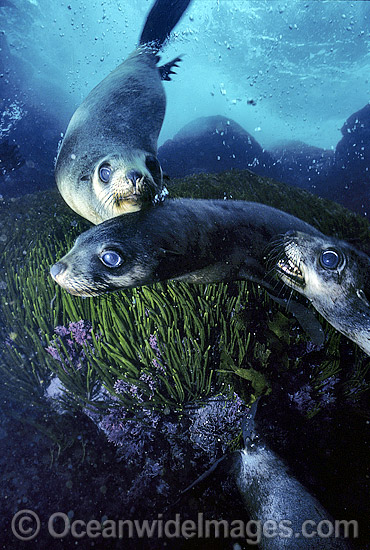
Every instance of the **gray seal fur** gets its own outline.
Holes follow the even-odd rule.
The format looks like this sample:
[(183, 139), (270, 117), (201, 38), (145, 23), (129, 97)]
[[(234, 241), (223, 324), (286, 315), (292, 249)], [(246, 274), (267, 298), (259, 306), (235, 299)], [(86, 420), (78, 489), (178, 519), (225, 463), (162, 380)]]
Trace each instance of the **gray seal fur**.
[[(326, 320), (340, 332), (356, 343), (370, 356), (370, 258), (347, 243), (337, 239), (294, 231), (286, 234), (276, 241), (272, 252), (277, 276), (287, 285), (305, 296)], [(325, 264), (325, 255), (329, 256), (329, 265)]]
[(243, 536), (253, 545), (258, 544), (259, 550), (350, 550), (351, 546), (346, 536), (356, 536), (356, 527), (351, 523), (347, 533), (336, 532), (337, 525), (329, 513), (313, 495), (292, 475), (284, 461), (266, 445), (255, 428), (255, 417), (259, 400), (256, 400), (251, 407), (249, 413), (242, 424), (244, 449), (226, 454), (217, 460), (212, 466), (182, 492), (181, 498), (195, 487), (204, 485), (204, 482), (212, 476), (221, 480), (231, 475), (235, 481), (248, 515), (253, 522), (253, 526), (249, 523), (243, 528)]
[[(236, 483), (246, 508), (253, 520), (257, 521), (259, 526), (258, 533), (260, 537), (259, 546), (260, 550), (347, 550), (351, 547), (348, 542), (339, 535), (335, 536), (335, 522), (324, 507), (320, 503), (295, 477), (291, 475), (285, 463), (265, 444), (256, 437), (248, 442), (244, 449), (235, 455), (233, 469)], [(331, 529), (334, 529), (330, 537), (326, 536)], [(321, 534), (321, 527), (324, 537), (320, 537), (317, 533)]]
[(120, 65), (91, 91), (72, 116), (57, 156), (55, 171), (57, 186), (63, 198), (74, 211), (95, 224), (115, 216), (140, 210), (143, 205), (161, 199), (164, 191), (162, 171), (157, 158), (157, 142), (165, 114), (166, 100), (162, 79), (169, 80), (172, 69), (181, 58), (176, 59), (162, 67), (158, 67), (158, 51), (189, 4), (190, 0), (157, 0), (149, 14), (142, 33), (139, 47)]
[[(114, 218), (96, 226), (79, 236), (70, 252), (51, 268), (51, 273), (57, 283), (73, 294), (91, 296), (110, 291), (150, 284), (171, 279), (194, 283), (210, 283), (228, 280), (249, 279), (261, 282), (266, 277), (265, 249), (272, 238), (295, 228), (318, 235), (322, 234), (308, 224), (286, 213), (265, 205), (251, 202), (210, 200), (169, 199), (162, 203), (139, 212)], [(103, 260), (110, 251), (119, 256), (121, 260), (118, 266), (108, 267)]]

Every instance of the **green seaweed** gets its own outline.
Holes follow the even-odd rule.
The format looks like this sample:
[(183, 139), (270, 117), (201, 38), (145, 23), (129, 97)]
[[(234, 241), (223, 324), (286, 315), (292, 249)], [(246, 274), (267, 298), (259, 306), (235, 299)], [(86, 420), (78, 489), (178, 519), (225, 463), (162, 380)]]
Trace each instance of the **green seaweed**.
[(274, 317), (268, 324), (269, 329), (280, 339), (282, 339), (288, 346), (290, 342), (290, 336), (292, 325), (293, 324), (292, 319), (288, 317), (279, 311)]
[[(230, 330), (233, 325), (232, 317), (241, 307), (242, 297), (248, 295), (246, 283), (240, 283), (239, 295), (230, 297), (227, 284), (191, 286), (179, 283), (160, 284), (85, 300), (68, 294), (53, 283), (47, 272), (53, 257), (49, 245), (40, 239), (30, 251), (21, 266), (8, 266), (6, 276), (6, 293), (2, 294), (1, 307), (7, 324), (18, 337), (5, 350), (0, 367), (3, 374), (11, 372), (7, 377), (8, 394), (17, 395), (22, 401), (26, 397), (19, 392), (19, 382), (25, 378), (22, 388), (28, 391), (28, 399), (39, 401), (53, 375), (57, 375), (65, 388), (62, 399), (65, 407), (78, 409), (98, 402), (101, 386), (131, 409), (140, 405), (160, 409), (167, 408), (179, 410), (187, 403), (201, 400), (222, 386), (216, 371), (219, 342), (232, 352), (241, 354), (242, 342), (239, 330)], [(87, 346), (83, 349), (89, 360), (86, 368), (76, 369), (61, 338), (53, 334), (54, 326), (82, 320), (92, 323), (93, 351)], [(121, 378), (140, 387), (141, 402), (114, 392), (114, 383)], [(139, 381), (142, 374), (154, 376), (160, 383), (152, 396), (148, 385)], [(63, 364), (49, 356), (45, 348), (56, 344), (63, 353)], [(159, 354), (149, 346), (149, 335), (155, 335), (158, 341)], [(73, 243), (74, 231), (65, 232), (65, 244), (67, 248)], [(63, 243), (56, 242), (53, 248), (61, 254)], [(3, 261), (10, 263), (7, 251)], [(154, 363), (161, 366), (164, 372), (160, 372)]]
[[(290, 331), (297, 322), (271, 300), (263, 289), (250, 282), (191, 286), (183, 283), (158, 284), (88, 299), (71, 296), (55, 284), (49, 276), (49, 267), (69, 250), (78, 234), (89, 226), (68, 209), (55, 191), (0, 204), (0, 253), (0, 312), (5, 330), (3, 337), (7, 342), (0, 357), (1, 392), (8, 398), (44, 410), (51, 410), (44, 392), (55, 375), (63, 382), (62, 406), (72, 413), (89, 407), (96, 411), (102, 411), (116, 402), (134, 412), (140, 408), (151, 408), (163, 411), (181, 411), (188, 403), (197, 403), (211, 395), (236, 389), (247, 402), (270, 392), (278, 372), (302, 367), (302, 363), (289, 350), (306, 337), (301, 330)], [(334, 203), (313, 196), (306, 192), (244, 172), (236, 171), (218, 175), (201, 175), (170, 183), (170, 196), (254, 200), (287, 210), (318, 227), (325, 233), (348, 239), (366, 250), (370, 234), (368, 222)], [(55, 326), (82, 320), (91, 323), (92, 342), (82, 347), (87, 359), (82, 369), (76, 369), (72, 361), (58, 362), (45, 350), (50, 345), (64, 346), (63, 341), (54, 332)], [(336, 331), (325, 324), (330, 340), (320, 355), (321, 362), (315, 373), (317, 388), (327, 378), (343, 370), (339, 349), (342, 340)], [(362, 382), (367, 371), (362, 354), (355, 354), (353, 372), (348, 378), (346, 390), (349, 396), (354, 387), (368, 388)], [(115, 392), (115, 385), (119, 379), (136, 386), (141, 397)], [(157, 381), (154, 391), (145, 380), (146, 375)], [(150, 346), (150, 334), (156, 339), (158, 350)]]

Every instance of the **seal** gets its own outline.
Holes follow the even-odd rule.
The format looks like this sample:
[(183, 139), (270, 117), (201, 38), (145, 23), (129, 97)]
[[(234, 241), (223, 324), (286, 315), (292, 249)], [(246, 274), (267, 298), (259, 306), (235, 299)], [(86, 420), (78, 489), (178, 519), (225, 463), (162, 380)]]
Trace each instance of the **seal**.
[(356, 343), (365, 352), (370, 356), (370, 258), (345, 242), (328, 237), (308, 234), (299, 230), (287, 233), (276, 240), (271, 252), (277, 276), (287, 285), (305, 296), (325, 319), (340, 332)]
[[(210, 283), (223, 281), (248, 279), (260, 283), (272, 294), (276, 294), (276, 277), (288, 286), (301, 292), (334, 327), (359, 345), (366, 353), (370, 354), (370, 293), (369, 288), (370, 258), (349, 245), (326, 236), (305, 222), (289, 214), (262, 204), (243, 201), (169, 199), (153, 207), (111, 219), (92, 228), (78, 237), (71, 251), (51, 268), (51, 274), (56, 282), (72, 294), (83, 296), (93, 296), (103, 293), (172, 279), (192, 283)], [(333, 261), (338, 257), (338, 265)]]
[[(348, 541), (335, 532), (333, 519), (329, 513), (313, 495), (293, 476), (284, 462), (266, 443), (256, 429), (255, 418), (258, 400), (253, 403), (242, 425), (244, 448), (224, 455), (220, 458), (205, 472), (182, 492), (181, 498), (195, 487), (202, 486), (211, 475), (221, 481), (230, 475), (235, 481), (249, 518), (256, 522), (255, 529), (248, 533), (248, 541), (264, 550), (351, 550)], [(319, 535), (321, 525), (323, 536)]]
[(265, 250), (271, 239), (282, 233), (295, 229), (320, 236), (320, 232), (294, 216), (265, 205), (251, 202), (240, 201), (169, 199), (153, 207), (111, 219), (92, 228), (79, 236), (70, 252), (51, 268), (51, 274), (56, 282), (72, 294), (83, 296), (94, 296), (104, 292), (150, 284), (171, 279), (194, 283), (208, 283), (228, 280), (249, 279), (268, 284), (265, 263)]
[[(245, 447), (234, 456), (234, 462), (231, 471), (234, 477), (245, 507), (252, 519), (259, 522), (262, 527), (259, 532), (258, 548), (262, 550), (279, 550), (283, 548), (287, 550), (350, 550), (351, 546), (347, 540), (335, 532), (333, 518), (320, 502), (310, 493), (308, 489), (294, 477), (282, 459), (265, 443), (256, 430), (252, 421), (251, 425), (243, 426), (243, 435)], [(271, 520), (276, 535), (271, 538), (271, 529), (265, 529)], [(320, 536), (319, 530), (322, 525), (324, 536)], [(255, 414), (252, 405), (251, 418)], [(317, 532), (309, 527), (318, 527)]]
[(162, 170), (157, 158), (157, 141), (165, 115), (166, 99), (162, 80), (169, 80), (174, 68), (178, 66), (179, 57), (159, 68), (157, 54), (186, 9), (191, 0), (156, 0), (148, 16), (140, 37), (139, 46), (128, 58), (92, 90), (75, 112), (71, 119), (57, 155), (55, 170), (55, 176), (58, 188), (63, 198), (74, 211), (95, 224), (121, 214), (137, 211), (144, 205), (163, 198), (167, 192), (163, 186)]

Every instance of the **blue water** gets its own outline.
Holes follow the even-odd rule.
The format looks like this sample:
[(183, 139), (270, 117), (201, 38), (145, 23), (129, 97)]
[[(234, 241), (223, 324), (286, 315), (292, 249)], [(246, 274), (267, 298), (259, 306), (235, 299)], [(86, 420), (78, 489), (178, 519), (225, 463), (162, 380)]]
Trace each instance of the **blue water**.
[[(165, 60), (184, 53), (184, 59), (176, 77), (167, 85), (168, 109), (159, 143), (173, 136), (184, 124), (197, 117), (219, 114), (231, 117), (248, 130), (265, 147), (287, 139), (301, 140), (324, 148), (334, 148), (340, 137), (340, 128), (348, 116), (369, 102), (369, 32), (370, 4), (365, 1), (309, 1), (294, 0), (287, 2), (263, 0), (195, 0), (176, 29), (174, 37), (163, 54)], [(43, 104), (46, 111), (57, 115), (62, 130), (73, 111), (90, 90), (134, 49), (146, 14), (150, 5), (150, 0), (87, 2), (49, 2), (45, 0), (8, 0), (0, 9), (1, 28), (6, 37), (10, 52), (26, 67), (22, 87), (29, 101)], [(256, 106), (248, 105), (250, 98), (256, 102)]]
[[(184, 126), (201, 117), (221, 116), (240, 125), (267, 151), (265, 165), (250, 158), (253, 167), (264, 169), (260, 173), (335, 199), (364, 215), (369, 215), (370, 158), (367, 152), (370, 138), (370, 110), (343, 130), (347, 118), (369, 105), (370, 95), (370, 2), (363, 1), (194, 0), (161, 54), (164, 63), (180, 55), (183, 59), (171, 82), (165, 82), (167, 110), (158, 145), (174, 137)], [(55, 187), (53, 172), (57, 146), (76, 108), (92, 89), (135, 49), (145, 19), (153, 0), (0, 0), (0, 202), (3, 212), (12, 203), (7, 197)], [(2, 548), (19, 548), (9, 528), (11, 516), (21, 508), (37, 509), (45, 526), (50, 513), (59, 510), (79, 518), (123, 517), (146, 512), (156, 501), (168, 507), (162, 485), (162, 474), (170, 477), (174, 496), (193, 480), (194, 450), (185, 430), (176, 444), (150, 439), (150, 445), (140, 457), (146, 477), (140, 478), (131, 462), (118, 456), (95, 427), (78, 417), (64, 417), (82, 427), (72, 447), (50, 460), (50, 441), (14, 422), (15, 415), (33, 418), (28, 403), (18, 411), (4, 399), (0, 403), (0, 468), (3, 480), (0, 495), (4, 500)], [(296, 411), (294, 417), (277, 394), (261, 409), (263, 433), (284, 450), (301, 477), (336, 515), (347, 509), (365, 525), (368, 517), (368, 419), (351, 413), (363, 403), (359, 399), (348, 413), (348, 402), (343, 397), (347, 374), (343, 368), (337, 398), (338, 408), (321, 411), (310, 422)], [(233, 489), (218, 480), (200, 502), (213, 518), (227, 512), (234, 519), (241, 507)], [(274, 148), (289, 142), (300, 142), (320, 148), (320, 152), (304, 151), (302, 163), (282, 158), (280, 165), (272, 154)], [(302, 403), (310, 392), (299, 392), (298, 382), (288, 369), (276, 384), (280, 384), (286, 400)], [(303, 351), (290, 348), (291, 362), (302, 352), (309, 367), (316, 368), (321, 356), (313, 348)], [(340, 361), (350, 372), (359, 356), (347, 343), (342, 345)], [(0, 336), (16, 340), (17, 332), (0, 318)], [(263, 306), (251, 315), (260, 332), (266, 328)], [(27, 260), (28, 243), (20, 258), (6, 257), (8, 264), (18, 266)], [(13, 235), (1, 226), (0, 241), (5, 250)], [(16, 228), (23, 223), (41, 225), (40, 220), (18, 217)], [(358, 550), (370, 549), (370, 542), (362, 532)], [(49, 548), (50, 539), (39, 540), (28, 548)], [(4, 267), (0, 266), (0, 292), (6, 291)], [(208, 465), (202, 455), (197, 466), (199, 475)], [(217, 549), (234, 550), (239, 547), (221, 542)], [(355, 135), (359, 136), (337, 148), (341, 138)], [(161, 457), (169, 454), (178, 469), (171, 472), (171, 461)], [(304, 371), (305, 361), (299, 376), (311, 378), (311, 370)], [(368, 359), (357, 378), (366, 377)], [(144, 488), (139, 504), (132, 495)], [(31, 358), (21, 355), (29, 369)], [(194, 502), (190, 499), (190, 512), (195, 513)], [(334, 343), (333, 364), (338, 360)], [(62, 540), (54, 549), (67, 547)], [(302, 152), (297, 145), (291, 156)], [(182, 479), (174, 479), (181, 469)], [(46, 285), (53, 284), (45, 274)], [(276, 343), (276, 358), (281, 354)]]

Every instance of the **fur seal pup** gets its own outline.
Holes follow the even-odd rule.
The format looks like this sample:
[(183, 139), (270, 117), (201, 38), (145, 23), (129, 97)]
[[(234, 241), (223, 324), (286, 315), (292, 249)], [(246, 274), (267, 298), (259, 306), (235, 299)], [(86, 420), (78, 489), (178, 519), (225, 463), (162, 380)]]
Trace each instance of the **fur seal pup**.
[(164, 192), (162, 171), (157, 158), (157, 142), (165, 114), (166, 98), (162, 80), (169, 80), (174, 66), (178, 66), (179, 57), (161, 67), (157, 65), (159, 58), (157, 54), (186, 9), (191, 0), (156, 0), (148, 16), (139, 40), (139, 47), (120, 65), (92, 90), (73, 115), (57, 155), (55, 176), (58, 188), (63, 198), (74, 211), (95, 224), (118, 215), (140, 210), (142, 205), (160, 200)]
[(265, 258), (264, 251), (271, 239), (294, 228), (320, 237), (321, 233), (306, 223), (293, 216), (266, 205), (243, 201), (169, 199), (153, 207), (144, 209), (137, 213), (116, 217), (94, 227), (79, 236), (70, 252), (51, 268), (51, 274), (57, 283), (71, 293), (82, 296), (94, 296), (104, 292), (150, 284), (171, 279), (195, 283), (207, 283), (248, 278), (262, 283), (266, 278)]
[[(244, 448), (225, 455), (219, 459), (202, 475), (182, 492), (181, 498), (196, 486), (204, 483), (212, 474), (223, 480), (228, 474), (234, 478), (246, 510), (253, 523), (253, 527), (248, 524), (248, 529), (244, 528), (243, 536), (247, 538), (248, 543), (257, 544), (260, 550), (349, 550), (351, 547), (347, 539), (341, 536), (337, 525), (327, 511), (320, 503), (289, 471), (282, 459), (266, 445), (254, 427), (258, 400), (253, 404), (242, 426), (244, 443)], [(349, 522), (345, 536), (356, 535), (356, 526)]]
[[(51, 274), (55, 281), (72, 294), (83, 296), (93, 296), (103, 293), (172, 279), (192, 283), (205, 283), (247, 279), (258, 282), (274, 295), (277, 274), (288, 287), (296, 288), (310, 300), (315, 308), (338, 330), (358, 344), (365, 352), (370, 354), (369, 257), (346, 244), (327, 237), (308, 224), (293, 216), (263, 204), (241, 201), (170, 199), (151, 208), (144, 209), (137, 213), (114, 218), (96, 226), (79, 236), (70, 252), (51, 268)], [(340, 261), (335, 268), (331, 263), (336, 253)], [(306, 234), (300, 241), (293, 231)]]
[(363, 350), (370, 356), (370, 258), (365, 254), (357, 250), (345, 242), (298, 231), (294, 231), (286, 234), (276, 241), (272, 253), (277, 275), (288, 286), (296, 290), (310, 300), (315, 309), (333, 326), (340, 332), (356, 343)]

